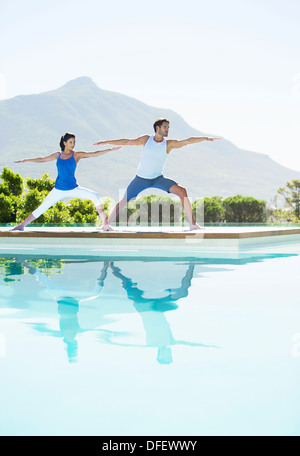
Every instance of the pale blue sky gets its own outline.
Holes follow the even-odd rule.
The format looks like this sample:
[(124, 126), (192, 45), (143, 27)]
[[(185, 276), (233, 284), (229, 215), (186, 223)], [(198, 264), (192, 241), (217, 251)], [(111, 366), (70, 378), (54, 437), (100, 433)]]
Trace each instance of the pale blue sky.
[(300, 116), (300, 0), (188, 0), (184, 1), (170, 0), (159, 1), (123, 0), (100, 1), (96, 0), (0, 0), (0, 98), (10, 98), (20, 94), (38, 93), (54, 89), (79, 76), (90, 76), (99, 87), (128, 95), (154, 106), (172, 109), (184, 117), (189, 124), (203, 132), (222, 136), (243, 148), (267, 154), (283, 165), (300, 170), (300, 146), (298, 136)]

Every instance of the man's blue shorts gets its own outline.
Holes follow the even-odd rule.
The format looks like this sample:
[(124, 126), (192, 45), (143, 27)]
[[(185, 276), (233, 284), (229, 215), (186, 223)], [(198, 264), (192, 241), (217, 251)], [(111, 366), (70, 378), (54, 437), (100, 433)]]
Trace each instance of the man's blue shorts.
[(124, 199), (127, 201), (136, 198), (137, 195), (144, 190), (150, 188), (157, 188), (169, 192), (169, 190), (172, 186), (178, 184), (173, 180), (166, 178), (162, 175), (152, 179), (147, 179), (136, 175), (135, 177), (129, 185), (124, 195)]

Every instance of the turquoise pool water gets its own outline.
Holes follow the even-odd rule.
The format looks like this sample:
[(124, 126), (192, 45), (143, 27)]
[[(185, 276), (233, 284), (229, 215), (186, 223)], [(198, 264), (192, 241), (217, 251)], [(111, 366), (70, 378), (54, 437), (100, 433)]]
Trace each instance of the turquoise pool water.
[(300, 413), (300, 310), (299, 283), (300, 257), (298, 253), (242, 255), (237, 259), (166, 258), (110, 257), (78, 258), (74, 257), (0, 256), (0, 435), (54, 435), (143, 436), (260, 435), (299, 435)]

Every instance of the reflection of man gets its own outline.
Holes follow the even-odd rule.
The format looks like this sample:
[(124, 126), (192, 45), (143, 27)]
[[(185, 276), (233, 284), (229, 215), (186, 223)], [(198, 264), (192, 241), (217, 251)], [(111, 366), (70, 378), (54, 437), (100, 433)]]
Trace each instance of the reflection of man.
[(122, 200), (118, 203), (108, 219), (109, 225), (119, 213), (127, 204), (130, 200), (135, 198), (142, 191), (149, 188), (157, 188), (167, 192), (175, 194), (179, 197), (190, 224), (190, 229), (200, 229), (195, 220), (193, 215), (191, 206), (187, 196), (186, 189), (180, 186), (174, 181), (163, 176), (163, 168), (168, 155), (173, 149), (177, 149), (204, 141), (213, 141), (221, 138), (197, 137), (193, 137), (182, 140), (165, 140), (168, 135), (170, 122), (166, 119), (158, 119), (153, 126), (155, 132), (154, 136), (144, 135), (135, 139), (122, 139), (102, 141), (95, 144), (100, 145), (109, 144), (130, 146), (132, 145), (143, 146), (142, 158), (137, 171), (137, 175), (129, 185)]
[(174, 310), (178, 307), (176, 301), (187, 296), (193, 275), (194, 269), (194, 264), (190, 264), (181, 282), (181, 286), (178, 288), (164, 290), (168, 292), (165, 296), (158, 298), (146, 298), (143, 296), (144, 292), (137, 287), (130, 278), (125, 277), (121, 272), (122, 271), (111, 262), (111, 268), (115, 277), (121, 280), (122, 286), (126, 292), (129, 299), (132, 300), (134, 308), (141, 316), (146, 335), (146, 342), (148, 347), (158, 347), (157, 361), (161, 364), (168, 364), (172, 363), (172, 357), (171, 346), (179, 344), (193, 346), (200, 346), (204, 347), (204, 345), (182, 341), (176, 341), (173, 336), (168, 322), (165, 316), (164, 312)]

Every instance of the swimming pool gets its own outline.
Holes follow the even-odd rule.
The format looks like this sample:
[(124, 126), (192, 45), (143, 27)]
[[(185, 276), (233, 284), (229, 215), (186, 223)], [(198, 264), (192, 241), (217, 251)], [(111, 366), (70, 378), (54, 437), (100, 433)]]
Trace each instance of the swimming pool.
[(75, 435), (124, 436), (153, 435), (157, 436), (246, 435), (299, 435), (300, 410), (300, 315), (299, 280), (300, 250), (298, 246), (276, 253), (240, 254), (238, 258), (182, 258), (113, 255), (89, 257), (11, 254), (0, 254), (0, 390), (1, 402), (0, 435)]

